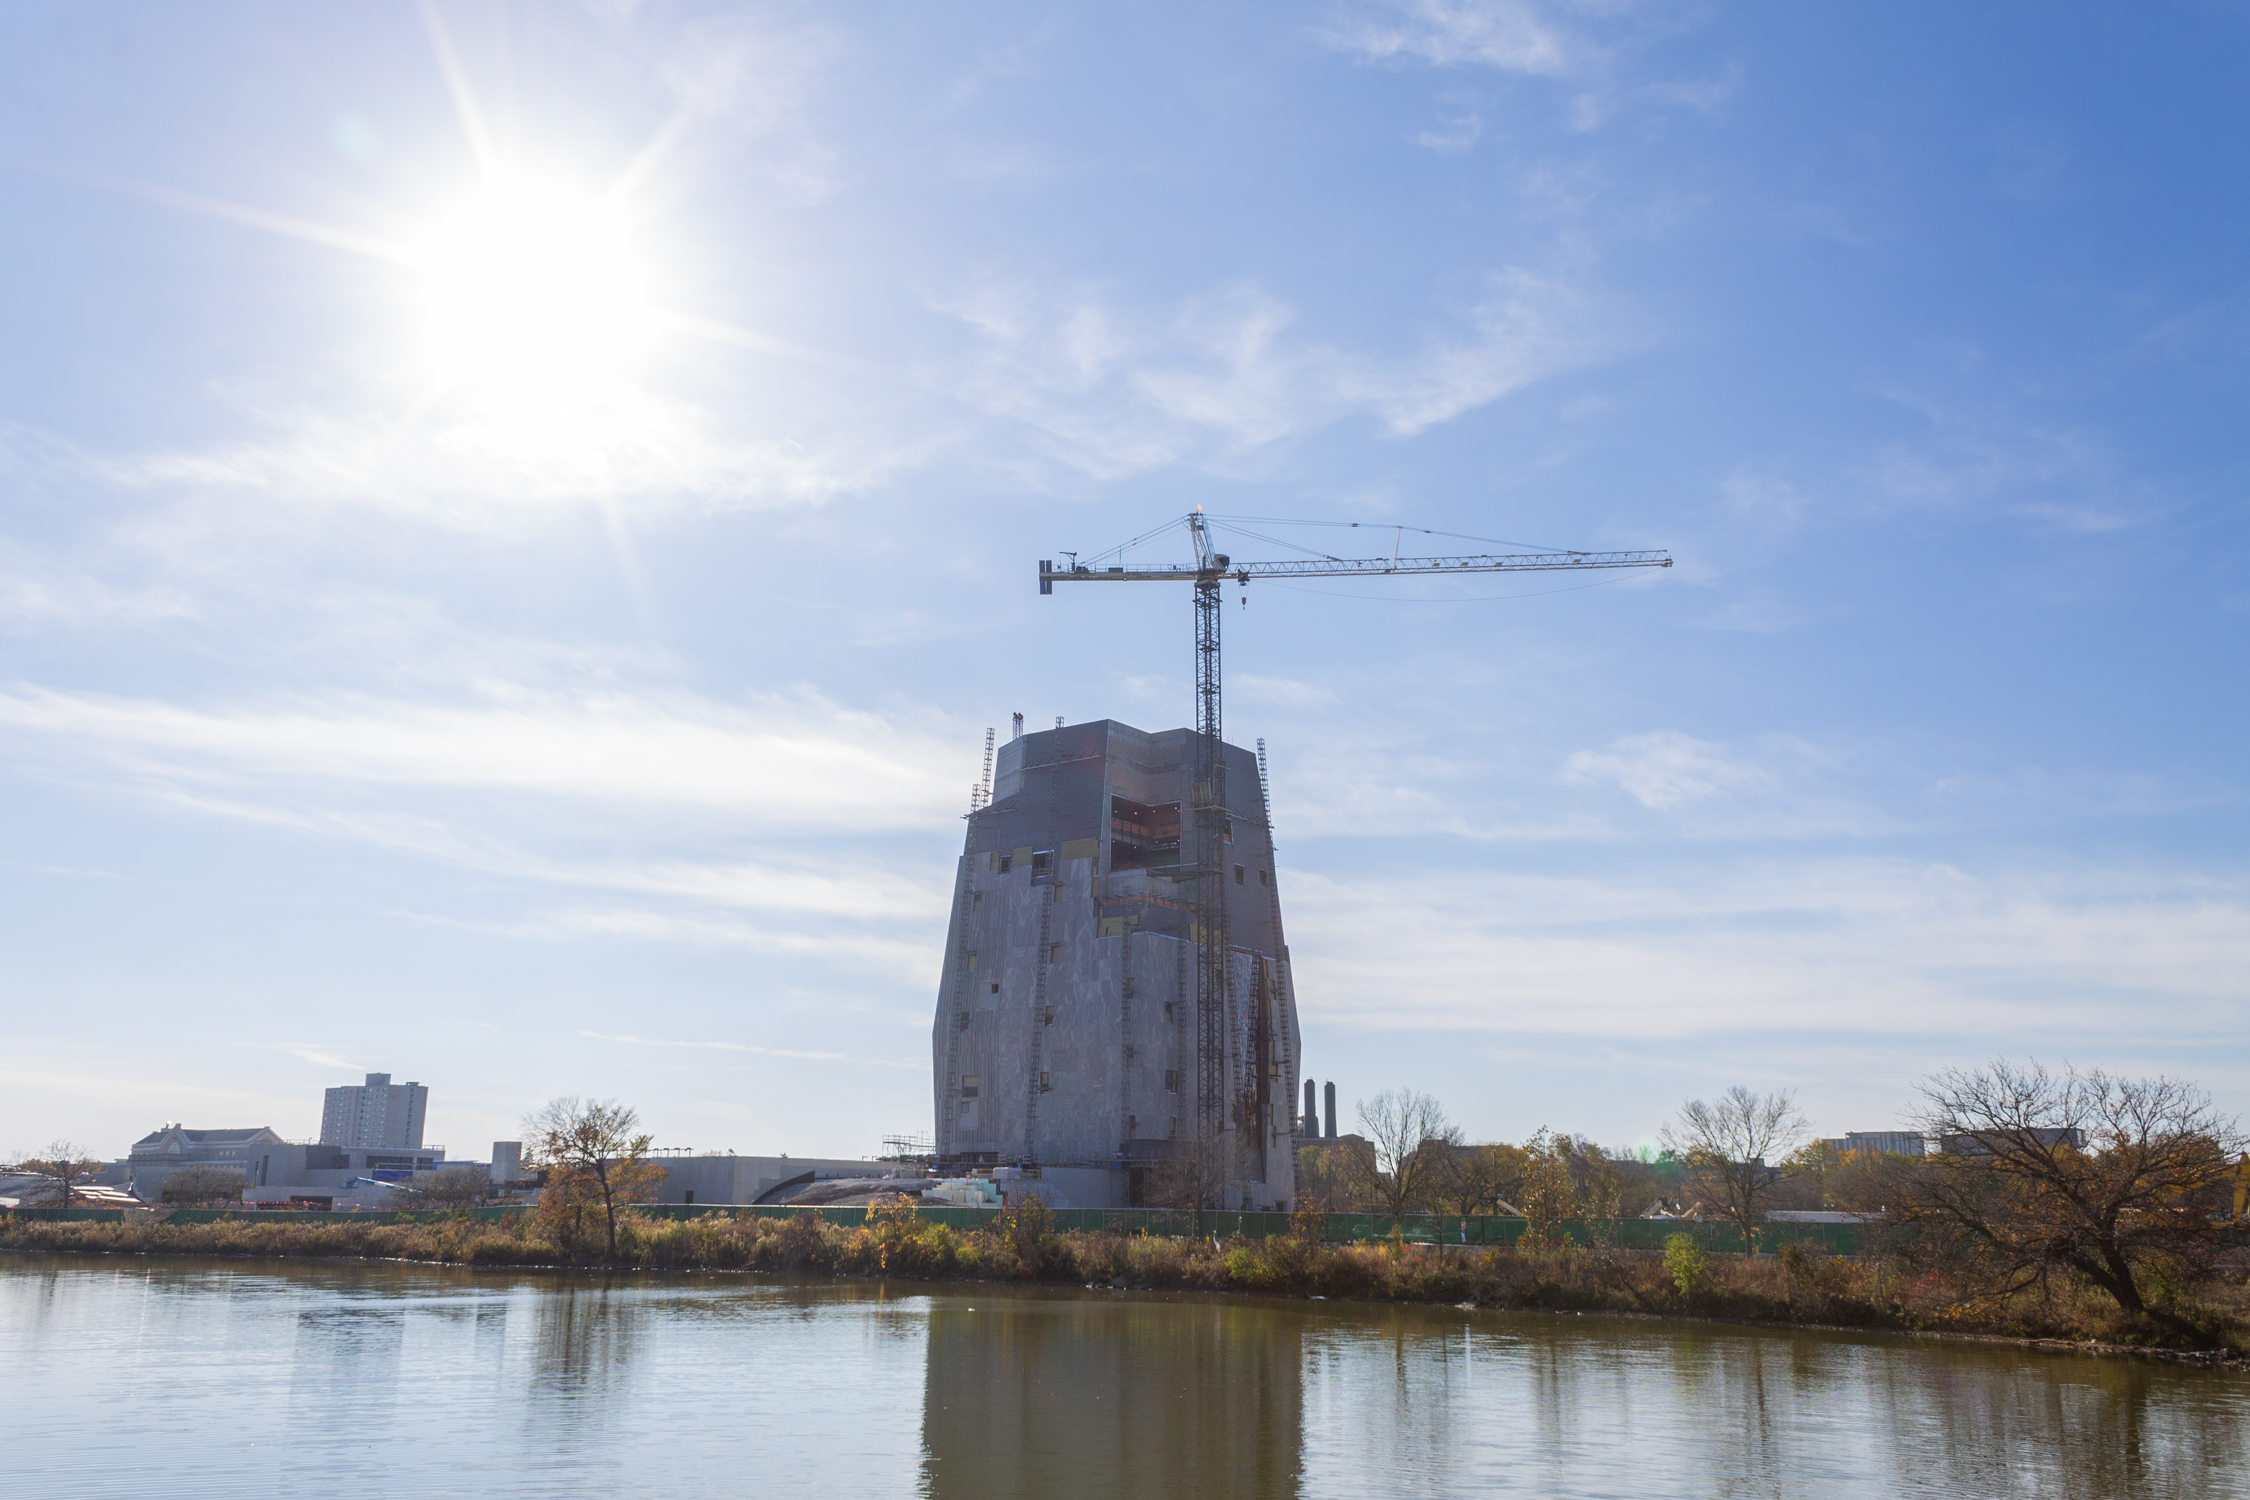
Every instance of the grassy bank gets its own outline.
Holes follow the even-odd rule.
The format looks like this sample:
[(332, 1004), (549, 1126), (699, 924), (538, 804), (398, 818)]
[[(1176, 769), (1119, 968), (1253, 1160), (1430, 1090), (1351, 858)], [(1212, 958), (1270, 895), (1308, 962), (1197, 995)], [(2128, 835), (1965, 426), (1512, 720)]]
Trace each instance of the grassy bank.
[[(1332, 1245), (1293, 1237), (1228, 1242), (1085, 1233), (1046, 1233), (1040, 1224), (1002, 1220), (991, 1229), (963, 1233), (897, 1213), (860, 1219), (848, 1209), (831, 1222), (811, 1215), (785, 1220), (715, 1215), (687, 1221), (654, 1221), (631, 1214), (619, 1224), (619, 1263), (633, 1268), (735, 1270), (1086, 1284), (1523, 1309), (1610, 1311), (1793, 1324), (1940, 1332), (2250, 1354), (2250, 1296), (2239, 1264), (2185, 1286), (2159, 1286), (2160, 1306), (2135, 1318), (2093, 1289), (2057, 1284), (2040, 1294), (1982, 1298), (1946, 1274), (1883, 1256), (1826, 1256), (1794, 1247), (1772, 1257), (1706, 1256), (1683, 1245), (1671, 1255), (1612, 1250), (1481, 1250), (1397, 1244)], [(0, 1249), (128, 1254), (382, 1258), (497, 1266), (586, 1265), (589, 1257), (553, 1242), (533, 1214), (498, 1222), (461, 1218), (402, 1224), (216, 1222), (203, 1224), (33, 1222), (0, 1214)]]

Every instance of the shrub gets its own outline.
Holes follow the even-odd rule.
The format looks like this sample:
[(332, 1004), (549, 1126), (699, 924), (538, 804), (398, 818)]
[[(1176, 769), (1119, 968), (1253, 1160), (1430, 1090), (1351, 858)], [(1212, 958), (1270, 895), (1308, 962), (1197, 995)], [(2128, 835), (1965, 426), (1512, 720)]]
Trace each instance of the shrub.
[(1708, 1279), (1710, 1262), (1706, 1254), (1687, 1233), (1675, 1233), (1666, 1238), (1664, 1252), (1664, 1265), (1682, 1298), (1693, 1298)]
[(837, 1256), (824, 1233), (823, 1217), (819, 1209), (792, 1214), (779, 1232), (765, 1238), (773, 1247), (773, 1260), (780, 1268), (792, 1270), (833, 1270)]

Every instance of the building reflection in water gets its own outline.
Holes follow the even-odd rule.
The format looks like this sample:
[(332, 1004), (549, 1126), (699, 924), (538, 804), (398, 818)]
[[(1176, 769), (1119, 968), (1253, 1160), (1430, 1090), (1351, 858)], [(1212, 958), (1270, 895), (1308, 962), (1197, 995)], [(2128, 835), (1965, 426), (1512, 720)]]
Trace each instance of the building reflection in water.
[(1298, 1495), (1302, 1476), (1303, 1314), (1219, 1299), (1092, 1295), (1077, 1290), (1043, 1295), (993, 1289), (996, 1294), (935, 1296), (928, 1305), (923, 1423), (925, 1492), (942, 1500), (1001, 1500), (1014, 1496), (1101, 1495), (1115, 1497), (1225, 1495), (1247, 1499)]

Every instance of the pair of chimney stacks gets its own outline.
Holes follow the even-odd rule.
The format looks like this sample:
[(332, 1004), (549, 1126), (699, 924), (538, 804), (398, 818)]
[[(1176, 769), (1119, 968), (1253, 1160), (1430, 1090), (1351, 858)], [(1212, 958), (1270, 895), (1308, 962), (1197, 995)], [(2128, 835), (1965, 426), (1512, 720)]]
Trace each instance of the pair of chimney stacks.
[(1307, 1079), (1304, 1084), (1303, 1136), (1308, 1139), (1322, 1138), (1333, 1139), (1336, 1135), (1336, 1086), (1332, 1080), (1325, 1085), (1325, 1129), (1316, 1110), (1314, 1080)]

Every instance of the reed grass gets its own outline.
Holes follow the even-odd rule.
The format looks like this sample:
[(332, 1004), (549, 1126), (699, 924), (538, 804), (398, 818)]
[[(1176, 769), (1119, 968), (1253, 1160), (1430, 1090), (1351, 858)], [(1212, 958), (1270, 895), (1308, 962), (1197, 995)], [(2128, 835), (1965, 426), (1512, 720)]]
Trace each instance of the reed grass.
[[(1296, 1236), (1226, 1241), (1092, 1233), (1057, 1233), (1005, 1216), (991, 1228), (964, 1232), (917, 1220), (909, 1210), (877, 1209), (862, 1219), (854, 1209), (780, 1220), (720, 1214), (689, 1220), (657, 1220), (630, 1213), (619, 1224), (620, 1267), (1007, 1281), (1583, 1312), (1619, 1312), (1785, 1324), (1938, 1332), (2250, 1355), (2250, 1295), (2239, 1256), (2159, 1291), (2159, 1305), (2137, 1318), (2091, 1287), (2063, 1283), (2004, 1296), (1981, 1292), (1946, 1272), (1887, 1255), (1827, 1256), (1795, 1248), (1775, 1257), (1712, 1256), (1685, 1277), (1658, 1252), (1569, 1247), (1541, 1252), (1386, 1243), (1332, 1244)], [(594, 1266), (598, 1248), (557, 1244), (534, 1213), (496, 1222), (467, 1218), (361, 1226), (344, 1219), (290, 1223), (46, 1222), (0, 1214), (0, 1250), (144, 1255), (375, 1258), (486, 1266)]]

